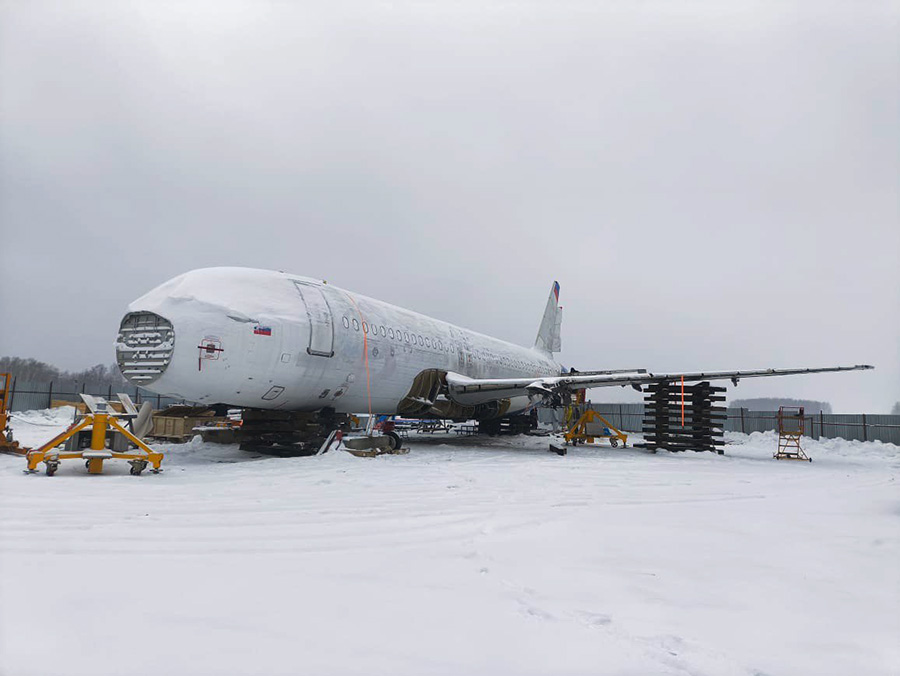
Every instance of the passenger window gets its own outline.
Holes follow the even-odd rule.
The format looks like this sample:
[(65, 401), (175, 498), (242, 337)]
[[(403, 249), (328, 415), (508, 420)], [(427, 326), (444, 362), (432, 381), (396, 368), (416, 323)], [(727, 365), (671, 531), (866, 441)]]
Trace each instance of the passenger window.
[(393, 328), (389, 328), (388, 331), (389, 337), (390, 339), (394, 339), (395, 335), (394, 330)]
[(410, 342), (409, 332), (404, 332), (404, 338), (406, 343)]
[(348, 329), (349, 329), (350, 325), (349, 319), (345, 316), (342, 319), (343, 326)]
[(426, 337), (424, 343), (425, 341), (425, 346), (431, 348), (429, 347), (431, 346), (430, 339)]
[(354, 318), (352, 321), (354, 329), (354, 330), (359, 331), (359, 324), (358, 320)]
[(422, 346), (424, 341), (423, 340), (422, 335), (418, 336), (418, 342), (420, 346)]
[(380, 327), (380, 332), (383, 338), (387, 334), (386, 329), (382, 324)]
[(363, 321), (362, 324), (363, 329), (364, 333), (368, 333), (368, 327), (367, 322)]

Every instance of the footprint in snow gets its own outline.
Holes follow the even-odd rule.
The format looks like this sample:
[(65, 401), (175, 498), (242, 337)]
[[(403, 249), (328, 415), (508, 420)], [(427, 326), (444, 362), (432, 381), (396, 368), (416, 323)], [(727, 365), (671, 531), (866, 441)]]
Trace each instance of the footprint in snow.
[(585, 611), (580, 611), (578, 614), (582, 623), (587, 627), (592, 629), (606, 626), (612, 623), (612, 619), (610, 615)]
[(519, 599), (520, 611), (523, 615), (544, 621), (553, 621), (556, 619), (554, 616), (538, 607), (529, 604)]

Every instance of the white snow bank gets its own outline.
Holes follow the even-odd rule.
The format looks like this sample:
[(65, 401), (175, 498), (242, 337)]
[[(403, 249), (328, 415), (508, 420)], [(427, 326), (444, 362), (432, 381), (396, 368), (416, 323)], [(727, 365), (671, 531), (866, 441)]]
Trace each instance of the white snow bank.
[[(577, 447), (563, 458), (547, 452), (547, 439), (525, 437), (480, 439), (440, 435), (410, 438), (411, 454), (364, 459), (337, 452), (313, 458), (273, 459), (201, 442), (165, 446), (164, 474), (134, 477), (112, 463), (106, 476), (87, 476), (82, 465), (64, 463), (56, 477), (22, 475), (23, 459), (0, 455), (0, 674), (33, 674), (506, 674), (885, 675), (896, 673), (900, 627), (900, 541), (897, 481), (900, 459), (896, 445), (827, 440), (806, 444), (814, 463), (774, 461), (775, 436), (770, 434), (730, 435), (725, 455)], [(117, 627), (146, 631), (140, 645), (110, 630)], [(97, 583), (79, 571), (103, 571)], [(47, 626), (74, 628), (55, 630), (48, 648)]]
[(49, 441), (69, 427), (74, 420), (76, 408), (72, 406), (65, 406), (56, 408), (10, 413), (9, 426), (13, 433), (14, 438), (21, 446), (30, 447), (37, 447)]
[[(840, 438), (815, 440), (808, 437), (802, 437), (800, 443), (803, 450), (816, 462), (827, 462), (840, 464), (845, 462), (858, 463), (873, 463), (880, 464), (885, 460), (900, 460), (900, 447), (894, 444), (878, 441), (865, 442), (854, 440), (845, 440)], [(745, 433), (725, 432), (727, 454), (736, 457), (750, 457), (771, 458), (776, 452), (778, 445), (778, 434), (774, 431)]]

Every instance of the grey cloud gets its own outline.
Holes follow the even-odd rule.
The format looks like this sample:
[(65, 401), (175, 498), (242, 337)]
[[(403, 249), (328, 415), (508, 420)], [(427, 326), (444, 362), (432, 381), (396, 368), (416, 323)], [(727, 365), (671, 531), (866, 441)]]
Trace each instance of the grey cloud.
[[(35, 356), (71, 369), (111, 360), (113, 334), (127, 302), (187, 268), (241, 264), (307, 274), (519, 343), (531, 344), (551, 279), (563, 283), (563, 361), (581, 367), (645, 367), (658, 370), (876, 363), (877, 372), (741, 384), (736, 396), (784, 395), (830, 400), (836, 410), (887, 411), (900, 396), (900, 208), (898, 10), (894, 3), (380, 3), (73, 3), (9, 2), (0, 9), (0, 214), (3, 263), (0, 273), (0, 354)], [(635, 398), (634, 392), (595, 391), (593, 399)]]

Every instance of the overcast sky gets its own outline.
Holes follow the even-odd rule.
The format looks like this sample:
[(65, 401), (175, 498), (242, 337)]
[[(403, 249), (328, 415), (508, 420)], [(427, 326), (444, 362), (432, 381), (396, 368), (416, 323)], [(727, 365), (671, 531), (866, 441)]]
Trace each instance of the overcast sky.
[[(830, 400), (836, 411), (887, 412), (900, 392), (900, 2), (549, 2), (131, 2), (24, 1), (0, 3), (0, 355), (31, 356), (72, 370), (114, 360), (113, 339), (128, 302), (186, 269), (227, 264), (276, 269), (311, 276), (518, 343), (532, 345), (551, 281), (559, 278), (565, 312), (562, 361), (579, 368), (644, 367), (656, 371), (875, 364), (877, 371), (743, 382), (731, 397), (778, 395)], [(637, 392), (593, 390), (593, 400), (638, 400)]]

